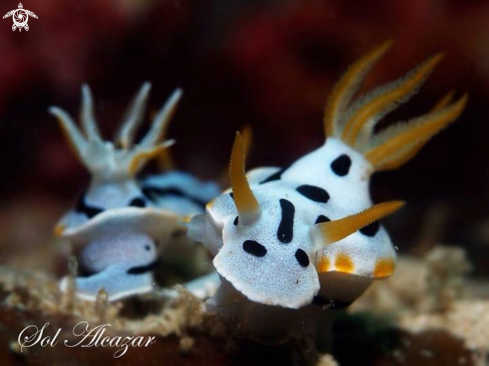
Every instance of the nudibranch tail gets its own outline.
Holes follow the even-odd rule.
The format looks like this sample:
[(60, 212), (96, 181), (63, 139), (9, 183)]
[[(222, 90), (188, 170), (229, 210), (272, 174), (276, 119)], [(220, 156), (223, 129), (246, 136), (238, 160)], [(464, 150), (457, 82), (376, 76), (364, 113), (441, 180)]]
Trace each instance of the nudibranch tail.
[(326, 135), (331, 137), (336, 135), (339, 123), (355, 93), (357, 92), (368, 73), (375, 64), (388, 50), (392, 45), (393, 42), (389, 40), (369, 52), (354, 63), (335, 86), (329, 98), (325, 109), (324, 126)]
[(468, 95), (464, 94), (458, 101), (440, 109), (436, 109), (425, 115), (414, 119), (405, 123), (401, 123), (388, 127), (383, 131), (373, 140), (371, 149), (365, 153), (365, 157), (374, 167), (376, 171), (394, 169), (405, 163), (416, 154), (428, 140), (442, 129), (455, 120), (463, 111), (467, 103)]
[(392, 201), (378, 204), (370, 208), (359, 213), (348, 216), (337, 220), (317, 224), (313, 227), (319, 230), (323, 244), (325, 245), (334, 243), (341, 240), (368, 225), (382, 218), (395, 212), (405, 205), (403, 201)]
[(82, 87), (82, 100), (81, 104), (80, 117), (82, 127), (85, 135), (88, 139), (89, 142), (95, 141), (100, 142), (102, 141), (95, 119), (93, 105), (93, 98), (90, 89), (88, 85), (84, 84)]
[(146, 147), (153, 146), (158, 143), (165, 134), (169, 122), (174, 114), (179, 101), (182, 95), (182, 89), (176, 89), (169, 99), (157, 114), (155, 118), (149, 131), (139, 144), (139, 146)]
[(142, 86), (139, 91), (130, 104), (125, 114), (124, 115), (123, 122), (116, 136), (116, 141), (122, 148), (127, 149), (131, 148), (136, 130), (142, 122), (148, 101), (148, 98), (151, 87), (151, 82), (145, 82)]
[(381, 87), (375, 89), (363, 97), (352, 105), (352, 114), (346, 123), (342, 135), (342, 140), (352, 147), (359, 147), (369, 139), (376, 123), (388, 113), (395, 109), (400, 104), (406, 102), (416, 93), (419, 88), (443, 57), (443, 54), (436, 54), (408, 73), (405, 77)]
[(237, 132), (232, 151), (230, 166), (230, 178), (234, 201), (240, 217), (239, 223), (242, 224), (247, 225), (252, 223), (260, 216), (261, 210), (260, 206), (250, 187), (249, 183), (246, 177), (245, 166), (246, 155), (245, 142), (243, 138), (239, 132)]

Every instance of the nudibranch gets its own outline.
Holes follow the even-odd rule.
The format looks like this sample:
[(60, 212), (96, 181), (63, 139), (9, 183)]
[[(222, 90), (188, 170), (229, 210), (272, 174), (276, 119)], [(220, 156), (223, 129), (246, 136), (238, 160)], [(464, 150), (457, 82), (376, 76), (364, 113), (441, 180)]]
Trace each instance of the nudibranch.
[[(467, 101), (466, 94), (451, 104), (451, 97), (444, 98), (428, 113), (411, 121), (396, 123), (379, 132), (374, 132), (375, 125), (387, 114), (414, 95), (441, 58), (441, 54), (433, 56), (398, 80), (378, 88), (352, 101), (368, 72), (389, 47), (391, 43), (385, 43), (371, 51), (354, 63), (335, 87), (326, 107), (324, 125), (327, 138), (323, 146), (300, 158), (287, 168), (265, 167), (254, 169), (245, 175), (243, 143), (238, 133), (234, 144), (230, 166), (231, 188), (207, 205), (205, 214), (194, 216), (189, 225), (188, 234), (195, 240), (203, 243), (214, 257), (213, 263), (221, 279), (221, 287), (208, 303), (212, 308), (225, 312), (244, 313), (251, 317), (251, 308), (302, 309), (317, 304), (338, 308), (346, 306), (362, 294), (374, 280), (387, 278), (394, 272), (396, 253), (388, 234), (378, 220), (401, 207), (399, 201), (372, 206), (369, 190), (370, 177), (374, 172), (397, 168), (413, 157), (430, 138), (460, 115)], [(266, 317), (262, 315), (256, 317), (254, 326), (259, 327)], [(271, 316), (279, 325), (283, 321)]]
[[(177, 171), (172, 171), (140, 179), (136, 176), (148, 161), (164, 153), (174, 140), (164, 141), (167, 127), (181, 96), (181, 90), (176, 90), (154, 118), (149, 130), (139, 142), (134, 143), (134, 136), (143, 119), (151, 84), (145, 82), (128, 109), (114, 142), (103, 140), (95, 119), (92, 95), (87, 85), (82, 86), (81, 130), (66, 112), (56, 107), (51, 107), (50, 111), (57, 119), (66, 138), (79, 160), (91, 172), (91, 180), (88, 189), (80, 197), (76, 206), (63, 217), (55, 228), (56, 235), (68, 239), (77, 249), (80, 270), (85, 276), (76, 277), (76, 296), (93, 301), (102, 287), (108, 294), (110, 300), (116, 300), (126, 296), (150, 291), (153, 287), (152, 269), (156, 266), (159, 254), (158, 243), (164, 245), (173, 233), (185, 230), (180, 221), (204, 211), (205, 203), (219, 194), (219, 187), (211, 182), (202, 182), (189, 174)], [(61, 288), (65, 290), (68, 282), (66, 278), (61, 281)]]

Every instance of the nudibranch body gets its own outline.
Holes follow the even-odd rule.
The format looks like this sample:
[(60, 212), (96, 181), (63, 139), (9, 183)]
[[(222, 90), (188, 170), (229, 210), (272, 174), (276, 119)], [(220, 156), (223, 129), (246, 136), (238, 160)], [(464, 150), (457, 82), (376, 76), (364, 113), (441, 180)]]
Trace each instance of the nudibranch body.
[[(395, 251), (385, 230), (376, 223), (378, 219), (398, 209), (402, 205), (398, 202), (385, 203), (373, 207), (368, 198), (345, 206), (339, 195), (333, 196), (334, 190), (327, 190), (299, 175), (291, 174), (286, 179), (285, 172), (276, 168), (259, 168), (244, 175), (244, 151), (241, 136), (237, 135), (233, 150), (231, 165), (232, 188), (207, 205), (207, 214), (195, 216), (189, 226), (189, 235), (194, 239), (203, 243), (215, 257), (213, 263), (218, 273), (250, 300), (258, 303), (296, 309), (311, 304), (319, 296), (344, 302), (353, 300), (357, 290), (363, 290), (374, 277), (387, 277), (386, 273), (380, 274), (374, 271), (377, 263), (389, 263), (393, 268), (395, 257)], [(357, 279), (361, 289), (347, 287), (340, 293), (333, 293), (339, 290), (332, 287), (325, 278), (319, 277), (328, 273), (341, 273)]]
[[(168, 123), (181, 95), (180, 89), (176, 91), (155, 117), (149, 130), (139, 142), (134, 143), (134, 135), (142, 121), (151, 84), (145, 83), (134, 99), (117, 134), (115, 143), (102, 139), (95, 121), (92, 97), (88, 86), (82, 86), (81, 131), (67, 113), (54, 106), (49, 111), (56, 116), (65, 135), (76, 155), (91, 173), (91, 181), (86, 192), (81, 195), (75, 207), (64, 216), (56, 226), (56, 234), (71, 241), (77, 248), (80, 270), (88, 276), (76, 278), (76, 295), (93, 301), (102, 287), (108, 294), (111, 301), (122, 297), (149, 291), (153, 288), (152, 270), (156, 264), (159, 254), (157, 243), (166, 244), (173, 233), (182, 231), (181, 221), (195, 214), (203, 212), (205, 203), (217, 195), (219, 191), (217, 184), (202, 182), (185, 172), (173, 171), (138, 179), (137, 174), (149, 160), (165, 152), (174, 141), (163, 141)], [(67, 279), (61, 282), (62, 289), (66, 289)]]
[[(189, 236), (203, 243), (215, 257), (213, 263), (223, 282), (215, 296), (207, 301), (213, 308), (225, 312), (244, 312), (251, 316), (251, 309), (275, 307), (301, 309), (311, 304), (328, 304), (333, 308), (347, 305), (363, 293), (373, 280), (389, 277), (394, 271), (396, 256), (392, 243), (385, 229), (378, 223), (378, 219), (396, 210), (401, 205), (395, 202), (372, 206), (369, 190), (370, 178), (373, 172), (397, 168), (414, 156), (429, 139), (458, 116), (463, 110), (467, 99), (466, 95), (451, 104), (451, 96), (444, 98), (427, 114), (408, 122), (397, 123), (374, 134), (375, 125), (388, 113), (414, 95), (442, 56), (435, 55), (397, 81), (377, 88), (352, 102), (354, 96), (371, 67), (387, 50), (390, 44), (386, 43), (373, 50), (353, 64), (336, 86), (327, 104), (324, 122), (327, 138), (324, 145), (299, 159), (286, 169), (269, 167), (254, 169), (245, 176), (243, 143), (237, 135), (231, 159), (231, 176), (232, 188), (207, 205), (205, 214), (194, 217), (189, 226)], [(251, 305), (242, 307), (247, 302)]]

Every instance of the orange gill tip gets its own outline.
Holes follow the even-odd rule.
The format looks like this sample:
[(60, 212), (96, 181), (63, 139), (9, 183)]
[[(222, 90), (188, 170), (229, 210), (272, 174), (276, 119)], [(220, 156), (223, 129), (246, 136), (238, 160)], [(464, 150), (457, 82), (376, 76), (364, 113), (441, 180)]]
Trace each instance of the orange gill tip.
[[(354, 113), (346, 123), (342, 136), (342, 140), (350, 146), (354, 147), (362, 131), (370, 121), (375, 120), (376, 116), (393, 107), (405, 98), (412, 96), (442, 59), (445, 53), (438, 53), (430, 57), (417, 67), (410, 72), (398, 82), (394, 82), (391, 87), (387, 87), (385, 90), (374, 96)], [(374, 125), (368, 127), (373, 130)]]
[(191, 216), (183, 216), (182, 218), (181, 216), (181, 221), (185, 223), (190, 223), (190, 222), (192, 218)]
[(240, 218), (239, 223), (246, 225), (253, 223), (259, 216), (261, 212), (260, 206), (250, 187), (249, 183), (246, 177), (245, 166), (246, 153), (245, 148), (245, 143), (241, 134), (237, 131), (232, 151), (230, 166), (230, 178), (234, 201)]
[(58, 224), (60, 225), (56, 225), (54, 229), (54, 235), (58, 237), (62, 236), (64, 231), (66, 227), (66, 225)]
[(392, 159), (383, 163), (379, 163), (374, 166), (374, 171), (378, 171), (393, 170), (399, 168), (413, 158), (421, 150), (424, 145), (426, 141), (422, 141), (406, 148), (405, 151), (400, 151), (398, 155)]
[(213, 199), (206, 204), (206, 208), (209, 209), (211, 209), (215, 205), (217, 198), (215, 198)]
[(365, 157), (374, 167), (375, 171), (394, 169), (409, 161), (424, 145), (427, 141), (442, 129), (452, 122), (463, 112), (468, 100), (468, 94), (466, 93), (455, 102), (445, 107), (438, 109), (418, 118), (414, 121), (406, 123), (404, 130), (388, 139), (383, 143), (375, 147), (366, 153)]
[(166, 171), (173, 170), (175, 169), (176, 165), (174, 160), (170, 149), (166, 149), (161, 152), (161, 153), (158, 158), (158, 164), (160, 168)]
[(166, 149), (174, 144), (176, 140), (168, 140), (161, 144), (149, 150), (140, 151), (135, 154), (129, 164), (128, 171), (129, 175), (135, 175), (138, 171), (145, 163), (154, 158), (162, 154)]
[(454, 94), (455, 94), (455, 90), (451, 90), (440, 99), (437, 102), (432, 108), (431, 111), (435, 111), (443, 108), (447, 106), (452, 102)]
[(373, 222), (393, 213), (401, 208), (405, 203), (402, 201), (391, 201), (374, 205), (374, 206), (359, 213), (355, 214), (336, 220), (315, 225), (318, 229), (321, 235), (324, 244), (331, 244), (341, 240)]
[(331, 137), (335, 135), (337, 125), (341, 116), (346, 109), (352, 97), (358, 90), (367, 74), (374, 65), (389, 49), (393, 45), (393, 40), (389, 40), (374, 48), (360, 58), (355, 62), (350, 67), (334, 87), (325, 107), (324, 118), (323, 122), (326, 136)]

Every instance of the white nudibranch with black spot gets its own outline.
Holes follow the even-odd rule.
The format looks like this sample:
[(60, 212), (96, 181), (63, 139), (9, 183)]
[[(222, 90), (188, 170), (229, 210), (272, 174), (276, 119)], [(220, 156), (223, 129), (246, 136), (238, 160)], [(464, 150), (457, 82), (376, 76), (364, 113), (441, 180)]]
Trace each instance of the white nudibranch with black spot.
[[(126, 296), (152, 291), (154, 283), (152, 270), (157, 263), (159, 253), (158, 242), (164, 246), (173, 233), (185, 230), (180, 222), (195, 214), (204, 212), (204, 204), (219, 194), (219, 186), (210, 182), (202, 182), (190, 175), (179, 171), (171, 171), (161, 174), (138, 179), (137, 174), (150, 160), (166, 152), (167, 148), (173, 144), (173, 140), (164, 141), (167, 127), (181, 96), (181, 91), (177, 89), (156, 115), (148, 132), (139, 142), (134, 143), (134, 136), (143, 119), (151, 83), (145, 83), (130, 105), (115, 139), (115, 143), (103, 140), (95, 120), (92, 96), (88, 86), (82, 86), (81, 131), (67, 112), (52, 106), (49, 111), (57, 118), (66, 138), (79, 160), (91, 172), (91, 181), (87, 190), (79, 199), (75, 207), (62, 218), (55, 228), (55, 234), (70, 241), (77, 250), (80, 271), (87, 276), (76, 277), (76, 296), (93, 301), (102, 287), (108, 294), (110, 300), (116, 300)], [(66, 290), (68, 281), (65, 277), (61, 282), (61, 289)]]
[(245, 157), (244, 145), (239, 133), (236, 138), (231, 159), (230, 172), (232, 187), (207, 205), (205, 214), (194, 216), (189, 225), (188, 234), (195, 240), (202, 242), (214, 257), (213, 263), (222, 280), (217, 294), (207, 301), (209, 307), (236, 317), (252, 317), (253, 309), (262, 314), (255, 316), (253, 328), (265, 330), (268, 316), (277, 324), (284, 325), (272, 315), (282, 311), (286, 318), (294, 318), (294, 314), (283, 310), (310, 308), (315, 304), (336, 308), (348, 305), (363, 293), (374, 280), (388, 277), (394, 272), (396, 253), (389, 236), (377, 220), (399, 209), (403, 203), (397, 201), (372, 206), (369, 190), (370, 176), (377, 171), (397, 168), (413, 157), (430, 138), (460, 115), (467, 101), (466, 95), (451, 104), (451, 95), (441, 100), (429, 113), (406, 123), (396, 123), (374, 134), (375, 125), (388, 113), (413, 96), (441, 58), (441, 54), (433, 56), (399, 80), (380, 87), (352, 101), (368, 72), (390, 46), (390, 41), (374, 49), (354, 63), (333, 90), (326, 107), (324, 125), (327, 137), (324, 145), (299, 159), (286, 169), (267, 167), (254, 169), (245, 175), (244, 161)]

